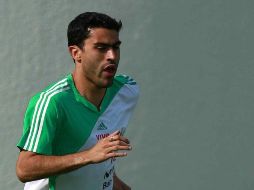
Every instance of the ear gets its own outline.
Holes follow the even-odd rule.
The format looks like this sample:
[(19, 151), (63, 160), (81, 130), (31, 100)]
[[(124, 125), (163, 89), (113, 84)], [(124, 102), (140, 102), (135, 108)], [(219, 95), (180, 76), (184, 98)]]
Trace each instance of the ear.
[(68, 49), (70, 54), (75, 62), (76, 63), (80, 62), (81, 60), (81, 50), (78, 46), (74, 45), (73, 46), (69, 46)]

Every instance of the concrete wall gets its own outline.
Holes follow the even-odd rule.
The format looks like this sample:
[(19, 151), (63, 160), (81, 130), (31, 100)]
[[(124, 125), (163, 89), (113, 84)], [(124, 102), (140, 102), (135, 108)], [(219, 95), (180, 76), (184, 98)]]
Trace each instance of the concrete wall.
[(140, 100), (126, 135), (131, 139), (134, 149), (127, 158), (122, 159), (118, 165), (118, 174), (136, 190), (170, 189), (175, 190), (252, 190), (254, 186), (254, 143), (253, 136), (254, 132), (253, 121), (254, 106), (253, 102), (254, 56), (253, 51), (254, 35), (254, 2), (249, 0), (160, 0), (156, 1), (148, 0), (56, 0), (52, 1), (48, 0), (41, 1), (35, 0), (1, 0), (0, 5), (0, 103), (1, 107), (0, 114), (1, 131), (0, 136), (1, 151), (0, 174), (0, 189), (13, 190), (22, 189), (23, 185), (17, 179), (15, 175), (15, 164), (18, 154), (16, 144), (22, 132), (23, 115), (30, 97), (35, 93), (50, 83), (63, 77), (73, 69), (73, 64), (66, 47), (66, 29), (69, 21), (81, 12), (90, 11), (97, 11), (107, 13), (122, 20), (124, 27), (121, 33), (122, 47), (121, 65), (118, 73), (126, 73), (132, 76), (139, 82), (141, 89)]

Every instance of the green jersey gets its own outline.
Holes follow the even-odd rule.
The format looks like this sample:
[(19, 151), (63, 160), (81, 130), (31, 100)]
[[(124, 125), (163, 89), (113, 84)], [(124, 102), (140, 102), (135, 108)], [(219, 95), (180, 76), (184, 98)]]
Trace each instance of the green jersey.
[[(52, 85), (34, 96), (30, 101), (24, 119), (24, 127), (22, 136), (17, 146), (21, 149), (45, 155), (63, 155), (75, 153), (89, 148), (93, 146), (101, 139), (118, 130), (123, 134), (128, 124), (129, 119), (137, 102), (138, 96), (138, 87), (135, 81), (126, 75), (122, 75), (116, 76), (112, 86), (107, 89), (99, 110), (91, 103), (79, 94), (74, 84), (72, 75), (68, 75), (67, 77)], [(79, 190), (83, 189), (102, 190), (111, 190), (113, 187), (113, 176), (115, 159), (110, 159), (101, 163), (89, 165), (68, 173), (26, 183), (25, 190)]]

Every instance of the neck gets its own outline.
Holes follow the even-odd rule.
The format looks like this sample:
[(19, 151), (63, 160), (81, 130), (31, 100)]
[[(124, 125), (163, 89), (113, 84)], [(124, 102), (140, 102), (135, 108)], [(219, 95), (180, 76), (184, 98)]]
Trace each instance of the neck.
[(99, 88), (92, 83), (92, 82), (88, 80), (81, 74), (74, 70), (74, 71), (72, 74), (74, 83), (76, 88), (80, 94), (80, 95), (84, 96), (87, 100), (96, 106), (98, 110), (99, 110), (101, 103), (106, 92), (106, 88)]

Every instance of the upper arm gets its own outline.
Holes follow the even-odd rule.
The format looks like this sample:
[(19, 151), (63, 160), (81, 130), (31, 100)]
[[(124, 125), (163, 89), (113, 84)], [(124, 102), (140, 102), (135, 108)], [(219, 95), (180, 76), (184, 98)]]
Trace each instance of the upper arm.
[(33, 166), (35, 163), (32, 162), (37, 160), (33, 159), (37, 154), (33, 152), (22, 150), (21, 150), (16, 163), (16, 172), (17, 176), (20, 180), (20, 181), (24, 182), (28, 181), (26, 179), (26, 174), (28, 170), (29, 172), (29, 167)]
[(18, 161), (19, 163), (25, 161), (27, 161), (34, 156), (38, 155), (39, 154), (30, 151), (22, 150), (21, 150), (18, 157)]
[(17, 167), (22, 167), (22, 168), (27, 165), (27, 164), (31, 159), (29, 158), (33, 158), (32, 157), (37, 155), (36, 153), (24, 150), (21, 150), (18, 157), (17, 163)]
[(22, 137), (17, 145), (20, 149), (27, 150), (31, 152), (36, 152), (36, 153), (49, 155), (52, 154), (52, 143), (54, 138), (57, 125), (58, 117), (58, 111), (56, 103), (51, 97), (46, 94), (41, 93), (33, 98), (30, 102), (27, 108), (24, 120), (24, 127)]

